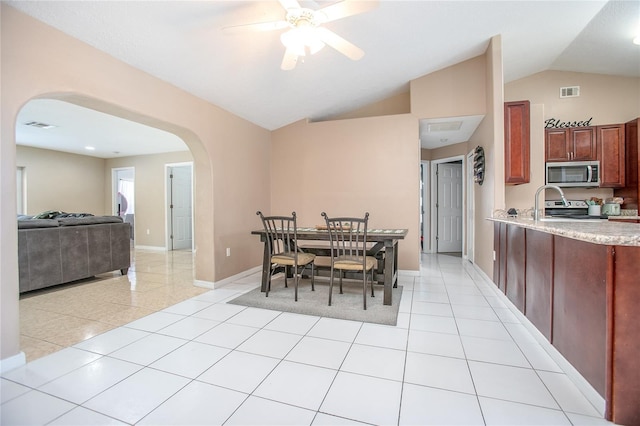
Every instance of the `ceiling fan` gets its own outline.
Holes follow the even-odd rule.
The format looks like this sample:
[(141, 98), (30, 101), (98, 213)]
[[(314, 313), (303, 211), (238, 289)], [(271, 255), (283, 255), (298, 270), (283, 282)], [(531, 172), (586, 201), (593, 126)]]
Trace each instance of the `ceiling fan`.
[(353, 60), (360, 60), (364, 55), (364, 51), (355, 45), (328, 29), (322, 26), (325, 23), (369, 11), (377, 7), (378, 0), (357, 1), (351, 0), (344, 0), (316, 10), (302, 7), (297, 0), (278, 0), (286, 12), (285, 19), (276, 21), (253, 23), (223, 28), (225, 32), (250, 31), (268, 31), (289, 28), (286, 32), (282, 33), (280, 37), (282, 42), (286, 49), (281, 65), (281, 69), (286, 70), (294, 69), (300, 57), (316, 53), (326, 45), (328, 45)]

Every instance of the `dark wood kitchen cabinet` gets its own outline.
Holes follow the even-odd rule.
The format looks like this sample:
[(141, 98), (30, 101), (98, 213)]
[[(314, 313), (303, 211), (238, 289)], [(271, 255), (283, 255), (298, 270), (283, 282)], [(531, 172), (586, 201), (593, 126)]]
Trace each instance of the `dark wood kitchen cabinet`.
[(552, 339), (552, 319), (553, 261), (554, 250), (553, 235), (533, 230), (527, 228), (526, 232), (525, 267), (525, 304), (526, 308), (525, 316), (551, 343)]
[(530, 101), (505, 102), (504, 106), (504, 135), (505, 157), (505, 183), (513, 185), (527, 183), (530, 181)]
[(607, 268), (607, 246), (594, 244), (568, 238), (556, 237), (554, 247), (553, 271), (554, 275), (553, 300), (552, 344), (582, 375), (600, 394), (605, 397), (607, 300), (606, 278)]
[(619, 197), (623, 197), (624, 201), (622, 208), (629, 209), (639, 209), (640, 187), (639, 183), (640, 179), (640, 151), (639, 147), (640, 143), (640, 136), (638, 132), (638, 126), (640, 117), (630, 121), (625, 124), (625, 183), (624, 187), (614, 189), (614, 196)]
[(625, 186), (625, 124), (614, 124), (612, 125), (596, 126), (596, 138), (598, 150), (598, 159), (600, 162), (600, 187), (609, 188), (621, 188)]
[(506, 295), (511, 301), (521, 312), (526, 313), (525, 300), (525, 228), (513, 225), (508, 225), (506, 231), (506, 236), (508, 251), (508, 256), (505, 252), (506, 258), (506, 278), (505, 282), (506, 290)]
[[(619, 246), (583, 241), (529, 228), (525, 230), (524, 238), (512, 229), (520, 226), (499, 220), (494, 223), (494, 248), (497, 254), (494, 266), (494, 282), (504, 288), (508, 294), (514, 285), (518, 288), (524, 287), (524, 307), (518, 307), (531, 322), (592, 386), (605, 399), (605, 418), (617, 424), (640, 425), (640, 331), (640, 284), (640, 246)], [(524, 284), (513, 284), (509, 279), (521, 280), (520, 273), (508, 270), (523, 264), (520, 240), (524, 240)], [(631, 223), (623, 226), (639, 226)]]
[(506, 292), (506, 270), (507, 248), (507, 224), (499, 222), (494, 223), (494, 253), (495, 257), (494, 259), (493, 280), (497, 287), (504, 293)]
[(587, 127), (580, 127), (561, 129), (545, 129), (545, 157), (547, 162), (574, 161), (588, 161), (597, 160), (598, 154), (596, 140), (596, 128), (592, 126)]

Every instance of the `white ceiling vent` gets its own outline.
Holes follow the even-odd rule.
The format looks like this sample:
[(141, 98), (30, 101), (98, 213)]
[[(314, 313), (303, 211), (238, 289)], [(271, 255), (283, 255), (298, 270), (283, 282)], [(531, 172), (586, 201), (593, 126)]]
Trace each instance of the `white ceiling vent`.
[(579, 97), (580, 95), (580, 86), (572, 86), (570, 87), (561, 87), (560, 90), (560, 98)]
[(41, 122), (34, 121), (31, 121), (24, 123), (24, 125), (43, 129), (48, 129), (56, 127), (55, 125), (45, 123)]
[(462, 121), (448, 121), (444, 122), (436, 122), (428, 124), (428, 132), (456, 131), (460, 130), (462, 125)]

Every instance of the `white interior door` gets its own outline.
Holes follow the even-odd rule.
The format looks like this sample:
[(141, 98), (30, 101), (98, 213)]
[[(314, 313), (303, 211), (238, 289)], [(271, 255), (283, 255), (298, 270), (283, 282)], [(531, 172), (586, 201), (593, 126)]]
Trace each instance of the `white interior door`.
[(191, 249), (193, 244), (192, 231), (192, 166), (190, 165), (168, 166), (168, 181), (167, 185), (168, 191), (167, 197), (169, 202), (169, 212), (168, 216), (169, 226), (169, 250), (178, 250)]
[(463, 216), (462, 199), (462, 163), (442, 163), (437, 165), (437, 177), (438, 181), (437, 188), (438, 230), (437, 228), (437, 252), (462, 252), (462, 220)]

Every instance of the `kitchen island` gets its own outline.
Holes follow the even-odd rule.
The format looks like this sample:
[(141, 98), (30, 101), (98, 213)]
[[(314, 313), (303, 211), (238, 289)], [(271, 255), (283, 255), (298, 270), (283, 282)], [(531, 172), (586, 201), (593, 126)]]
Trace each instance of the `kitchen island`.
[(491, 218), (494, 223), (494, 243), (495, 257), (493, 279), (499, 288), (542, 334), (605, 400), (605, 418), (619, 424), (640, 426), (640, 224), (610, 221), (584, 222), (579, 220), (562, 222), (542, 221), (520, 218)]

